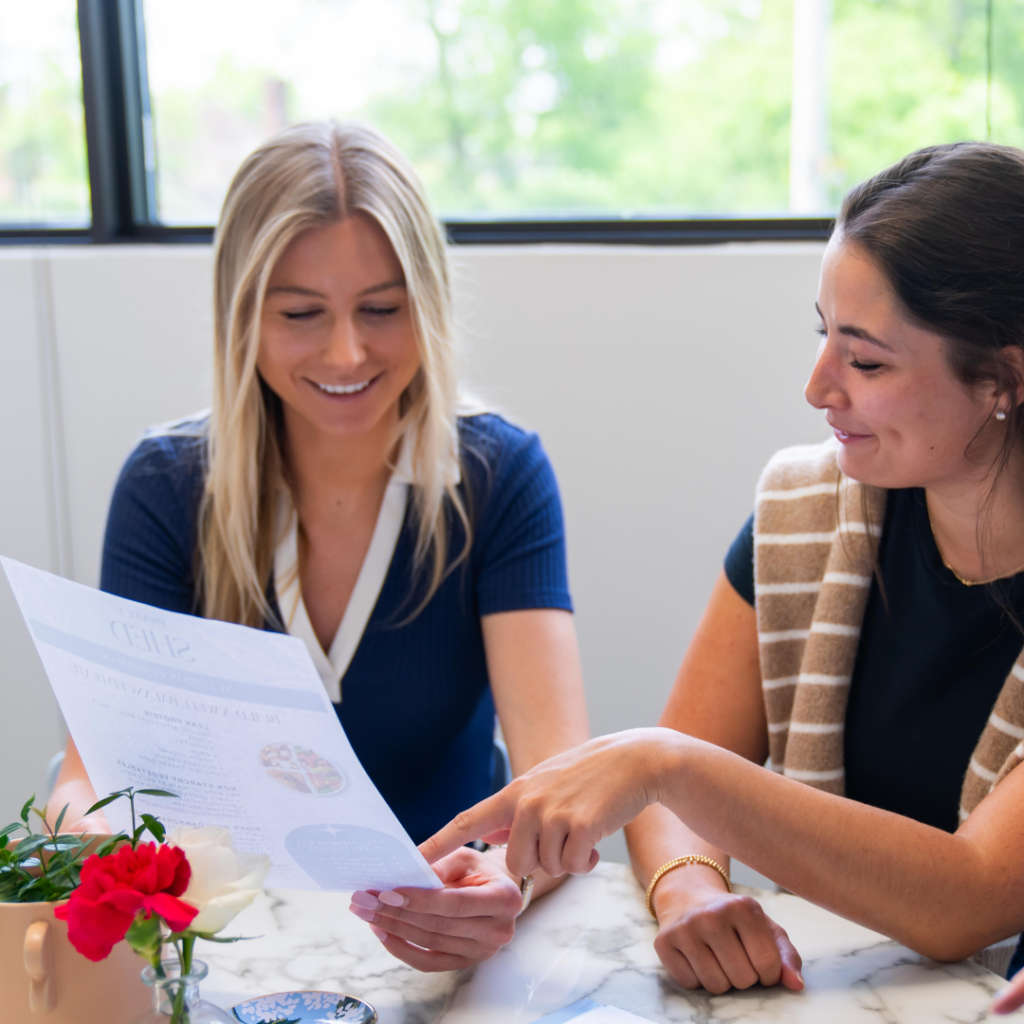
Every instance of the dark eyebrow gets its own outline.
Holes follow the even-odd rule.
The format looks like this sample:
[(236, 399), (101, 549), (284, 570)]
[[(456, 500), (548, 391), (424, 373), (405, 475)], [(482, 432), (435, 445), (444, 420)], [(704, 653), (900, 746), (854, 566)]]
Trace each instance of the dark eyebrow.
[[(839, 325), (837, 328), (838, 332), (843, 335), (856, 338), (877, 346), (888, 352), (895, 354), (893, 347), (882, 341), (864, 329), (853, 325)], [(815, 303), (815, 308), (824, 323), (824, 318), (817, 303)]]
[(315, 297), (323, 299), (326, 298), (323, 294), (311, 289), (304, 288), (299, 286), (285, 285), (268, 288), (266, 295), (279, 294), (292, 294)]
[[(326, 299), (325, 295), (315, 290), (293, 285), (285, 285), (269, 288), (266, 293), (268, 296), (272, 294), (293, 294), (318, 298)], [(397, 287), (405, 287), (405, 279), (397, 279), (371, 286), (358, 293), (358, 298)]]
[(398, 287), (405, 287), (406, 283), (405, 280), (401, 278), (371, 286), (358, 293), (358, 297), (362, 297), (371, 294), (392, 289)]

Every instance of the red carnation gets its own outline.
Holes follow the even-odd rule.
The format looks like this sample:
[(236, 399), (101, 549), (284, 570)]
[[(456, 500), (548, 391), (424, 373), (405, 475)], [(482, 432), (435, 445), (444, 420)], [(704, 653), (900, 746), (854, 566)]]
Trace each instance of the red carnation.
[(143, 911), (148, 918), (153, 912), (163, 919), (173, 931), (184, 931), (199, 911), (177, 898), (186, 890), (191, 874), (191, 869), (183, 851), (171, 846), (142, 843), (134, 850), (127, 845), (108, 857), (90, 856), (83, 862), (80, 885), (72, 893), (68, 903), (55, 909), (55, 917), (68, 921), (68, 937), (76, 949), (90, 960), (98, 961), (108, 957), (114, 944), (123, 939), (136, 916)]

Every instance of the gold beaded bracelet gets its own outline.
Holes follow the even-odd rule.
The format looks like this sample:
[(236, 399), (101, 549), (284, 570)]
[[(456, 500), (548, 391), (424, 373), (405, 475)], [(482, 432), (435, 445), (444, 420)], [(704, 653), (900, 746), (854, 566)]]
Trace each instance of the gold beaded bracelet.
[(722, 866), (712, 859), (704, 855), (688, 855), (671, 860), (658, 869), (652, 878), (646, 891), (645, 903), (647, 911), (656, 922), (657, 916), (654, 910), (652, 901), (655, 887), (664, 875), (676, 868), (689, 864), (699, 864), (711, 867), (721, 875), (727, 886), (729, 893), (733, 891), (728, 872)]

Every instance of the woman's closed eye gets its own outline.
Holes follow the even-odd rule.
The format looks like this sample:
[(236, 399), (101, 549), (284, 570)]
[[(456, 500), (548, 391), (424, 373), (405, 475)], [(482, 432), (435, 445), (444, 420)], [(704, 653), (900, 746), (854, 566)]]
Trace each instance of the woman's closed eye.
[[(849, 365), (854, 369), (866, 373), (871, 373), (882, 368), (883, 364), (875, 362), (869, 362), (863, 361), (851, 355)], [(827, 338), (828, 334), (828, 330), (823, 324), (819, 324), (815, 329), (815, 333), (822, 338)]]
[(851, 367), (859, 371), (866, 373), (870, 373), (878, 370), (882, 368), (882, 363), (869, 363), (858, 360), (856, 357), (852, 357), (850, 363)]
[(381, 305), (365, 306), (361, 307), (361, 311), (365, 314), (373, 318), (380, 319), (385, 319), (398, 313), (400, 307), (395, 303), (390, 305)]
[(322, 313), (322, 308), (309, 308), (311, 309), (293, 310), (285, 310), (281, 312), (285, 319), (291, 321), (307, 321), (312, 319)]

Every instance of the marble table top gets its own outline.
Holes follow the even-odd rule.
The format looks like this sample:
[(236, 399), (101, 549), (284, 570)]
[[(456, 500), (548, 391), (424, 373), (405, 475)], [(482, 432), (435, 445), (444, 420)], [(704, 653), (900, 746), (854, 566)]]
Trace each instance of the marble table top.
[(291, 990), (322, 989), (358, 995), (377, 1007), (381, 1024), (527, 1024), (584, 996), (628, 1010), (653, 1022), (772, 1022), (776, 1024), (895, 1024), (980, 1021), (1003, 980), (971, 962), (939, 965), (862, 926), (853, 924), (793, 896), (747, 889), (787, 931), (804, 959), (805, 991), (798, 994), (759, 987), (718, 996), (683, 991), (663, 971), (652, 946), (656, 928), (644, 909), (642, 893), (627, 866), (608, 863), (586, 876), (570, 878), (561, 888), (534, 904), (520, 920), (515, 939), (493, 959), (463, 973), (420, 974), (389, 956), (367, 927), (347, 911), (348, 896), (321, 892), (271, 891), (240, 915), (230, 933), (261, 937), (231, 945), (200, 944), (195, 953), (211, 966), (203, 996), (225, 1007), (255, 995)]

